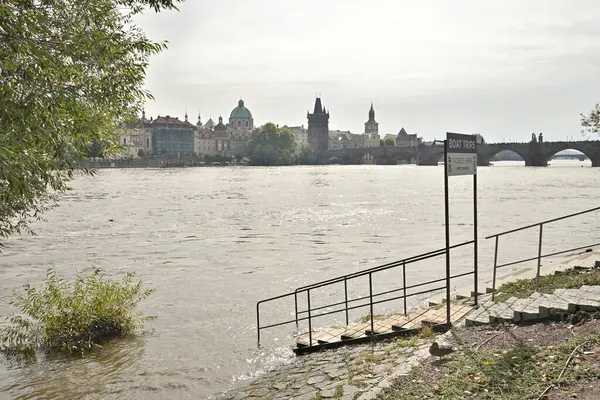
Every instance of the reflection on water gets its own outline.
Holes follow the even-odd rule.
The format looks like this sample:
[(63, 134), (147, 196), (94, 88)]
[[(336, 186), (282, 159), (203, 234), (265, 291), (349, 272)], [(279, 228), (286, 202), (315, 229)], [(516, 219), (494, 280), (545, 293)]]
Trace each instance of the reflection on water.
[[(256, 348), (255, 301), (313, 282), (439, 248), (444, 246), (442, 167), (390, 166), (332, 166), (328, 167), (261, 168), (216, 168), (145, 170), (101, 170), (96, 178), (80, 177), (74, 183), (74, 190), (64, 196), (61, 206), (47, 215), (48, 221), (36, 224), (37, 236), (12, 237), (0, 261), (0, 314), (9, 313), (8, 296), (24, 282), (42, 280), (48, 267), (54, 265), (62, 276), (74, 276), (76, 270), (96, 265), (118, 275), (134, 270), (155, 292), (143, 305), (143, 312), (159, 317), (150, 327), (153, 333), (109, 344), (100, 352), (81, 358), (42, 359), (30, 365), (15, 365), (0, 357), (0, 393), (12, 398), (203, 398), (254, 375), (269, 366), (293, 356), (289, 349), (295, 326), (264, 332), (264, 346)], [(551, 168), (526, 168), (503, 163), (479, 170), (480, 236), (543, 219), (596, 206), (600, 190), (600, 169), (580, 168), (580, 161), (553, 161)], [(471, 178), (451, 178), (451, 231), (453, 244), (472, 238)], [(544, 228), (546, 250), (594, 240), (598, 217), (588, 217)], [(501, 243), (501, 264), (535, 252), (537, 236), (526, 233)], [(413, 281), (439, 275), (444, 269), (443, 259), (434, 259), (406, 272)], [(470, 248), (453, 253), (453, 267), (458, 273), (472, 268)], [(492, 245), (481, 239), (481, 274), (490, 275)], [(265, 319), (293, 317), (292, 304), (282, 303), (272, 310), (265, 310)], [(379, 291), (393, 286), (399, 278), (392, 272), (373, 279)], [(362, 293), (362, 283), (349, 288), (352, 297)], [(322, 294), (326, 302), (336, 298), (336, 292)], [(379, 312), (389, 311), (395, 305), (386, 303)], [(359, 309), (353, 319), (366, 312)]]

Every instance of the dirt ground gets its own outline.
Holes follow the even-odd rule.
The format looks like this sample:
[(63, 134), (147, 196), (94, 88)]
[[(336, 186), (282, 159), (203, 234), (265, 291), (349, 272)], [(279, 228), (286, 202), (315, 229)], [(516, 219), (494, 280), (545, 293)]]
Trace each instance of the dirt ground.
[[(448, 342), (459, 349), (456, 356), (465, 356), (469, 351), (472, 355), (484, 350), (500, 353), (517, 349), (523, 346), (538, 348), (556, 348), (570, 341), (600, 334), (600, 319), (592, 319), (573, 325), (569, 322), (558, 322), (529, 325), (507, 325), (494, 327), (468, 328), (454, 329)], [(453, 373), (447, 369), (451, 366), (447, 359), (437, 359), (430, 357), (423, 361), (417, 374), (407, 375), (395, 383), (396, 390), (390, 390), (379, 399), (442, 398), (447, 396), (438, 383)], [(550, 389), (542, 399), (550, 400), (565, 399), (600, 399), (600, 381), (596, 379), (600, 376), (600, 344), (593, 343), (578, 351), (569, 367), (571, 374), (581, 365), (592, 365), (594, 378), (588, 379), (589, 373), (581, 380)], [(478, 398), (500, 398), (507, 399), (520, 398), (508, 395), (504, 397), (490, 393), (475, 395), (466, 391), (455, 398), (473, 399)], [(547, 384), (538, 380), (536, 388), (531, 390), (537, 393), (522, 398), (537, 399), (542, 390), (552, 383), (549, 377)], [(554, 362), (559, 371), (563, 368), (566, 360), (557, 358)], [(410, 387), (419, 388), (420, 395), (411, 393)], [(421, 389), (428, 388), (427, 393)]]

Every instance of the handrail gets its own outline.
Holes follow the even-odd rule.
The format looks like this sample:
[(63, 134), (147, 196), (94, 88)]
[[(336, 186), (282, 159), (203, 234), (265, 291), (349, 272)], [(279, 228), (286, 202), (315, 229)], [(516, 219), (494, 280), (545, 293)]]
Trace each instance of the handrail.
[[(312, 319), (319, 317), (336, 313), (345, 312), (347, 326), (349, 322), (348, 311), (362, 307), (370, 307), (371, 331), (374, 331), (373, 305), (395, 300), (404, 299), (404, 314), (407, 315), (407, 308), (406, 299), (415, 295), (427, 293), (446, 288), (452, 278), (453, 279), (473, 274), (475, 270), (453, 276), (448, 276), (417, 284), (407, 285), (406, 276), (406, 265), (445, 254), (448, 250), (475, 243), (473, 240), (451, 246), (449, 249), (443, 248), (378, 266), (333, 278), (298, 288), (292, 292), (268, 298), (256, 303), (258, 342), (260, 346), (260, 333), (262, 329), (294, 323), (298, 326), (298, 321), (308, 321), (309, 339), (309, 345), (312, 346)], [(260, 326), (260, 304), (288, 297), (294, 296), (295, 308), (295, 319), (264, 326)], [(339, 283), (344, 282), (344, 301), (335, 302), (314, 308), (311, 307), (311, 290)], [(377, 293), (373, 292), (372, 274), (397, 267), (402, 267), (402, 287)], [(366, 275), (369, 277), (369, 295), (348, 300), (348, 293), (347, 282)], [(444, 286), (408, 294), (406, 290), (436, 283), (446, 281)], [(298, 312), (298, 293), (307, 293), (307, 309)], [(374, 299), (402, 290), (402, 295), (375, 301)], [(313, 314), (313, 312), (339, 306), (345, 305), (340, 309)], [(357, 302), (368, 300), (364, 304), (352, 305)]]
[(600, 207), (596, 207), (594, 208), (579, 212), (563, 216), (540, 222), (514, 229), (488, 236), (484, 239), (489, 239), (516, 232), (523, 230), (529, 229), (540, 225), (549, 223), (565, 219), (584, 214), (591, 212), (600, 210)]
[[(366, 275), (370, 272), (376, 272), (396, 267), (404, 263), (408, 264), (437, 256), (445, 254), (447, 248), (443, 248), (432, 251), (415, 256), (410, 257), (397, 261), (385, 264), (345, 275), (340, 276), (312, 284), (300, 287), (295, 290), (297, 292), (302, 291), (308, 288), (316, 288), (321, 286), (321, 284), (326, 283), (331, 284), (341, 282), (345, 279), (350, 279), (361, 276)], [(474, 239), (451, 246), (450, 250), (474, 243)]]
[[(542, 258), (558, 255), (573, 251), (600, 246), (600, 243), (593, 244), (588, 246), (584, 246), (562, 251), (555, 252), (543, 255), (542, 253), (543, 231), (544, 225), (558, 221), (589, 213), (600, 210), (600, 207), (596, 207), (590, 209), (574, 213), (532, 224), (488, 236), (486, 239), (495, 238), (494, 262), (493, 267), (492, 290), (492, 301), (495, 297), (496, 285), (497, 269), (530, 261), (537, 260), (536, 283), (536, 291), (539, 291), (539, 284)], [(537, 256), (523, 259), (521, 260), (498, 265), (498, 256), (499, 238), (502, 236), (536, 227), (539, 227), (538, 251)]]

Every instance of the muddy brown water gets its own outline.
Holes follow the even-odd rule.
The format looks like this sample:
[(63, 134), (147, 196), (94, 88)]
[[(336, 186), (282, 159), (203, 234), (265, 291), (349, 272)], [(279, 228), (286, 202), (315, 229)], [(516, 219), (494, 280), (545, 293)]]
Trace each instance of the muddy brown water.
[[(73, 183), (73, 191), (63, 196), (60, 207), (47, 214), (47, 221), (34, 224), (37, 236), (14, 236), (7, 241), (8, 248), (0, 257), (0, 315), (13, 311), (7, 303), (13, 290), (25, 283), (43, 280), (46, 269), (53, 266), (62, 276), (73, 276), (75, 270), (98, 266), (117, 276), (135, 270), (141, 279), (156, 291), (143, 305), (144, 312), (158, 316), (144, 336), (112, 342), (100, 352), (81, 358), (41, 358), (27, 365), (12, 364), (0, 356), (0, 398), (132, 398), (136, 399), (205, 398), (242, 382), (268, 367), (290, 359), (294, 324), (265, 332), (262, 347), (256, 347), (256, 301), (287, 292), (299, 286), (444, 247), (442, 167), (392, 166), (330, 166), (277, 168), (219, 168), (100, 170), (96, 177), (78, 177)], [(490, 276), (493, 244), (482, 237), (499, 231), (596, 206), (600, 195), (600, 169), (582, 167), (579, 161), (554, 161), (551, 168), (527, 168), (511, 162), (479, 169), (479, 224), (481, 244), (480, 274)], [(598, 216), (589, 215), (551, 225), (544, 232), (544, 249), (553, 250), (598, 241)], [(470, 239), (472, 230), (472, 180), (467, 177), (451, 178), (451, 231), (453, 244)], [(500, 263), (536, 254), (537, 230), (502, 240)], [(406, 272), (413, 282), (443, 275), (443, 257), (417, 265)], [(293, 304), (287, 301), (265, 311), (265, 323), (293, 318)], [(453, 270), (459, 273), (473, 268), (470, 248), (453, 254)], [(396, 271), (373, 277), (378, 291), (396, 286), (399, 278)], [(314, 301), (335, 301), (339, 287), (330, 292), (317, 291)], [(351, 296), (361, 295), (365, 282), (350, 287)], [(400, 304), (386, 303), (377, 312), (394, 311)], [(366, 310), (357, 310), (350, 318), (366, 314)]]

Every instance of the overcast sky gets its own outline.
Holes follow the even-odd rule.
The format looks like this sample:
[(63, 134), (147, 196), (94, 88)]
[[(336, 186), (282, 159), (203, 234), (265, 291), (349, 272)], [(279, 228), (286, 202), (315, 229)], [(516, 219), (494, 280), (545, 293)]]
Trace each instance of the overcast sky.
[(200, 109), (203, 121), (222, 115), (226, 121), (241, 96), (253, 114), (256, 126), (271, 121), (279, 124), (306, 125), (306, 114), (319, 92), (330, 113), (330, 129), (347, 129), (357, 133), (363, 133), (370, 103), (374, 102), (380, 133), (397, 133), (402, 126), (429, 139), (442, 138), (446, 131), (482, 133), (487, 141), (507, 140), (528, 141), (532, 132), (544, 132), (545, 140), (561, 140), (567, 137), (582, 138), (578, 113), (589, 111), (600, 98), (600, 0), (452, 0), (218, 0), (188, 0), (180, 6), (180, 12), (148, 13), (136, 20), (153, 40), (169, 40), (169, 49), (152, 59), (147, 76), (147, 87), (157, 99), (146, 106), (147, 115), (168, 114), (182, 118), (186, 108), (194, 122)]

